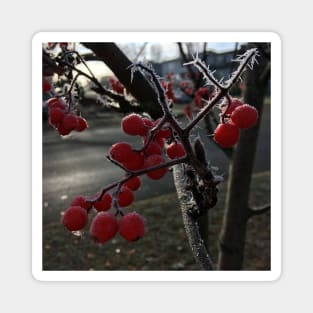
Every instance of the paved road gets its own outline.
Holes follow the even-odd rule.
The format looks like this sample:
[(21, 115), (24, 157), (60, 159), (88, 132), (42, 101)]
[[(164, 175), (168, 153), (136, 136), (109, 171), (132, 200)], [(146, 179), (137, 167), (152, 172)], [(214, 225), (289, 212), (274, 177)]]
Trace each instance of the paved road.
[[(80, 194), (87, 195), (93, 195), (103, 187), (122, 176), (123, 172), (113, 164), (106, 160), (106, 155), (111, 145), (116, 142), (121, 141), (129, 141), (135, 146), (140, 146), (140, 140), (123, 134), (120, 129), (118, 118), (116, 115), (107, 115), (100, 118), (90, 119), (90, 128), (86, 131), (82, 133), (75, 133), (65, 138), (60, 138), (56, 132), (47, 126), (45, 120), (43, 127), (43, 191), (44, 223), (56, 218), (57, 214), (66, 208), (73, 197)], [(255, 171), (262, 171), (269, 170), (270, 166), (270, 127), (269, 106), (266, 106), (263, 117), (257, 151), (257, 155), (255, 165)], [(173, 180), (169, 172), (165, 178), (159, 181), (152, 181), (144, 176), (141, 190), (136, 192), (136, 199), (142, 199), (153, 196), (174, 191)], [(227, 160), (223, 153), (217, 149), (209, 140), (205, 140), (209, 157), (212, 163), (220, 168), (220, 173), (227, 173)], [(202, 136), (206, 135), (204, 129), (199, 129)]]

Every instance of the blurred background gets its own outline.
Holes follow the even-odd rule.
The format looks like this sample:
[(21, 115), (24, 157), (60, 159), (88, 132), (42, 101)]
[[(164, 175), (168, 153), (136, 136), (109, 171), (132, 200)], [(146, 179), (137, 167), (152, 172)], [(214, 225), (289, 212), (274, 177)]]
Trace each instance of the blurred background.
[[(43, 92), (43, 270), (197, 270), (198, 266), (192, 257), (183, 226), (171, 172), (159, 181), (153, 181), (143, 175), (141, 189), (135, 192), (135, 201), (126, 211), (136, 211), (145, 217), (148, 227), (147, 234), (137, 242), (127, 243), (120, 236), (116, 236), (111, 242), (101, 245), (92, 242), (87, 229), (82, 236), (75, 236), (64, 229), (60, 222), (62, 212), (69, 206), (72, 199), (78, 195), (93, 196), (105, 186), (122, 177), (124, 172), (106, 159), (110, 146), (116, 142), (127, 141), (137, 148), (141, 146), (140, 138), (126, 135), (121, 131), (120, 121), (124, 114), (115, 111), (107, 100), (96, 93), (91, 82), (82, 77), (77, 82), (80, 87), (80, 95), (77, 104), (79, 110), (88, 122), (89, 128), (81, 133), (73, 132), (67, 136), (61, 137), (48, 123), (47, 101), (51, 95)], [(233, 60), (247, 43), (183, 43), (182, 48), (176, 43), (116, 43), (119, 47), (132, 62), (149, 62), (162, 78), (170, 74), (175, 100), (172, 108), (182, 123), (187, 123), (186, 107), (191, 106), (195, 96), (188, 93), (181, 83), (193, 86), (194, 82), (184, 62), (184, 56), (197, 55), (215, 70), (214, 76), (219, 79), (227, 79), (236, 66)], [(270, 115), (271, 107), (269, 83), (262, 111), (250, 196), (252, 205), (261, 205), (270, 201)], [(220, 230), (224, 211), (229, 165), (229, 159), (225, 153), (215, 145), (203, 120), (193, 135), (200, 135), (205, 145), (208, 159), (212, 165), (218, 168), (218, 173), (226, 179), (219, 187), (219, 197), (217, 205), (209, 215), (209, 242), (215, 262), (217, 254)], [(244, 270), (270, 270), (270, 214), (265, 214), (254, 218), (248, 225)], [(110, 89), (110, 79), (116, 79), (114, 73), (101, 61), (82, 45), (74, 42), (74, 47), (85, 59), (90, 69), (101, 83)], [(242, 89), (239, 84), (232, 89), (232, 96), (242, 97)], [(63, 88), (62, 79), (55, 80), (55, 88)], [(56, 46), (52, 52), (57, 53), (60, 48)], [(80, 64), (81, 70), (87, 70)], [(201, 87), (205, 83), (200, 81)]]

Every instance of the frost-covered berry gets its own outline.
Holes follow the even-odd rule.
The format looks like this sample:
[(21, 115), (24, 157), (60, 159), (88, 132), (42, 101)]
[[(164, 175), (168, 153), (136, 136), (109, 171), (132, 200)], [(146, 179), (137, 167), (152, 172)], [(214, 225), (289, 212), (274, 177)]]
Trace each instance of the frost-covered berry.
[(116, 160), (118, 162), (123, 163), (123, 162), (128, 160), (130, 152), (131, 153), (132, 153), (132, 149), (129, 143), (124, 142), (120, 142), (113, 145), (112, 145), (109, 151), (109, 155), (110, 155), (112, 159)]
[(229, 106), (227, 99), (222, 105), (222, 113), (224, 113), (226, 109), (226, 112), (225, 114), (229, 115), (238, 107), (244, 104), (243, 103), (243, 102), (236, 98), (234, 98), (231, 100), (231, 104)]
[(168, 155), (170, 159), (174, 159), (185, 156), (186, 154), (184, 148), (181, 143), (172, 142), (167, 148), (167, 155)]
[(118, 195), (118, 205), (121, 207), (125, 207), (131, 205), (134, 200), (134, 195), (132, 190), (127, 187), (123, 186), (120, 191)]
[(239, 133), (239, 128), (235, 125), (231, 123), (226, 123), (224, 124), (219, 124), (215, 130), (214, 133), (214, 139), (220, 146), (225, 148), (230, 147), (236, 144), (239, 138), (240, 132)]
[(247, 104), (243, 104), (235, 109), (232, 113), (231, 116), (231, 120), (233, 124), (235, 124), (241, 129), (249, 128), (255, 126), (257, 122), (258, 118), (258, 112), (255, 107), (251, 106)]
[(92, 204), (87, 202), (85, 197), (80, 195), (81, 196), (77, 196), (72, 200), (71, 205), (72, 206), (79, 206), (87, 210), (87, 212), (92, 208)]
[[(145, 160), (144, 164), (144, 168), (148, 168), (156, 166), (165, 162), (164, 158), (162, 156), (158, 155), (149, 155)], [(157, 180), (161, 178), (166, 174), (167, 170), (167, 168), (165, 167), (163, 168), (162, 168), (148, 172), (146, 174), (148, 177), (154, 180)]]
[(135, 241), (139, 239), (144, 236), (145, 232), (145, 223), (143, 217), (139, 214), (135, 212), (131, 212), (123, 216), (119, 222), (119, 233), (122, 237), (128, 241)]
[(86, 225), (88, 221), (88, 216), (87, 211), (83, 208), (79, 206), (71, 206), (65, 211), (63, 216), (62, 219), (62, 224), (70, 231), (77, 231), (83, 229)]
[(86, 129), (88, 126), (87, 122), (83, 117), (79, 116), (78, 118), (77, 116), (77, 125), (75, 129), (76, 131), (80, 132)]
[(111, 194), (107, 192), (102, 196), (100, 200), (96, 201), (93, 205), (95, 209), (96, 208), (97, 211), (106, 211), (110, 209), (111, 208), (112, 198)]
[(133, 113), (129, 115), (128, 115), (122, 119), (121, 123), (121, 127), (124, 132), (129, 135), (138, 135), (142, 136), (146, 135), (148, 130), (146, 126), (145, 127), (145, 123), (140, 115)]
[(94, 240), (99, 243), (104, 243), (113, 238), (116, 234), (118, 230), (118, 224), (117, 220), (115, 216), (108, 212), (99, 212), (93, 219), (90, 226), (90, 233)]
[(134, 191), (138, 190), (139, 189), (141, 185), (141, 181), (139, 177), (137, 176), (136, 176), (132, 178), (123, 184), (123, 186), (124, 186)]

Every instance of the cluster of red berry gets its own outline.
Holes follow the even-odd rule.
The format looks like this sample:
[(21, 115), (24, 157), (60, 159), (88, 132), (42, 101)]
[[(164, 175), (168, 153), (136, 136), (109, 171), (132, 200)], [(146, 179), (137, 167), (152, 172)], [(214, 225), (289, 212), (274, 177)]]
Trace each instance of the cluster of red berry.
[[(87, 200), (84, 196), (79, 196), (73, 199), (71, 205), (64, 213), (62, 219), (63, 225), (70, 231), (81, 231), (88, 225), (88, 215), (93, 207), (98, 212), (93, 218), (90, 225), (90, 234), (95, 241), (99, 243), (104, 243), (110, 240), (118, 233), (125, 239), (128, 241), (135, 241), (141, 238), (145, 232), (145, 222), (141, 215), (135, 212), (132, 212), (124, 215), (118, 220), (116, 216), (109, 212), (108, 212), (111, 207), (112, 202), (112, 198), (111, 194), (107, 192), (98, 200), (94, 202)], [(129, 203), (128, 194), (121, 190), (118, 196), (118, 201), (120, 206), (126, 203)], [(134, 186), (138, 186), (138, 182), (131, 183), (125, 183), (125, 189)], [(139, 188), (140, 186), (140, 179), (139, 181)]]
[[(98, 212), (91, 222), (90, 231), (91, 235), (96, 242), (103, 243), (111, 239), (118, 233), (124, 238), (129, 241), (133, 241), (142, 237), (145, 232), (145, 225), (143, 217), (135, 212), (124, 215), (121, 209), (131, 205), (134, 200), (134, 196), (133, 192), (139, 189), (141, 185), (141, 179), (134, 174), (120, 186), (117, 193), (112, 194), (108, 192), (96, 195), (96, 200), (87, 199), (82, 196), (78, 196), (71, 202), (71, 206), (66, 210), (62, 218), (62, 222), (68, 230), (73, 231), (81, 230), (88, 224), (88, 213), (93, 207)], [(131, 145), (126, 142), (120, 142), (115, 144), (110, 148), (109, 153), (110, 157), (128, 171), (133, 171), (152, 168), (165, 162), (163, 153), (167, 140), (171, 138), (172, 142), (166, 146), (166, 151), (168, 158), (173, 159), (185, 156), (185, 151), (182, 145), (174, 140), (171, 129), (159, 125), (160, 119), (153, 121), (134, 113), (122, 118), (121, 127), (126, 134), (134, 136), (138, 135), (142, 137), (144, 147), (140, 151), (132, 149)], [(167, 167), (163, 167), (146, 172), (146, 175), (153, 180), (157, 180), (163, 177), (167, 171)], [(117, 209), (115, 215), (107, 212), (113, 206)], [(119, 214), (123, 217), (117, 220)]]
[(54, 127), (59, 133), (59, 134), (64, 136), (69, 134), (73, 130), (80, 132), (84, 130), (88, 127), (87, 122), (83, 117), (76, 115), (73, 111), (69, 110), (68, 106), (62, 99), (53, 97), (47, 101), (49, 118), (49, 122), (50, 126)]
[(250, 128), (256, 125), (258, 118), (258, 113), (256, 109), (251, 105), (245, 104), (238, 99), (234, 98), (231, 101), (230, 105), (224, 103), (222, 106), (222, 116), (228, 120), (226, 122), (222, 119), (223, 122), (218, 125), (214, 132), (214, 139), (220, 146), (225, 148), (230, 147), (236, 144), (239, 138), (240, 134), (240, 129)]
[[(134, 113), (132, 113), (122, 119), (121, 125), (122, 129), (126, 134), (134, 136), (138, 135), (142, 137), (144, 149), (137, 151), (133, 149), (127, 142), (120, 142), (113, 145), (109, 152), (111, 158), (120, 163), (125, 169), (132, 171), (156, 166), (165, 162), (163, 154), (165, 147), (166, 140), (173, 139), (171, 128), (161, 127), (155, 131), (154, 131), (152, 136), (150, 132), (154, 127), (158, 128), (159, 119), (154, 121)], [(166, 154), (170, 159), (174, 159), (185, 156), (185, 152), (183, 146), (178, 142), (174, 140), (166, 147)], [(167, 171), (167, 167), (147, 172), (148, 177), (155, 180), (159, 179), (165, 175)]]

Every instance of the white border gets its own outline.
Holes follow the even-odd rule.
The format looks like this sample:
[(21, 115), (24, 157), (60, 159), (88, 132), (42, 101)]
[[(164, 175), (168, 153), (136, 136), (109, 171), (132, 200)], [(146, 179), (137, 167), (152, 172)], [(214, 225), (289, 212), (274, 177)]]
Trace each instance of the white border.
[[(32, 161), (32, 273), (34, 278), (40, 281), (270, 281), (277, 280), (281, 274), (281, 262), (282, 248), (281, 236), (282, 232), (281, 225), (281, 195), (281, 166), (282, 136), (281, 131), (282, 127), (281, 116), (281, 39), (276, 33), (270, 32), (104, 32), (41, 32), (34, 36), (32, 42)], [(205, 42), (271, 42), (271, 171), (271, 271), (266, 271), (42, 271), (42, 110), (42, 42), (97, 42)]]

